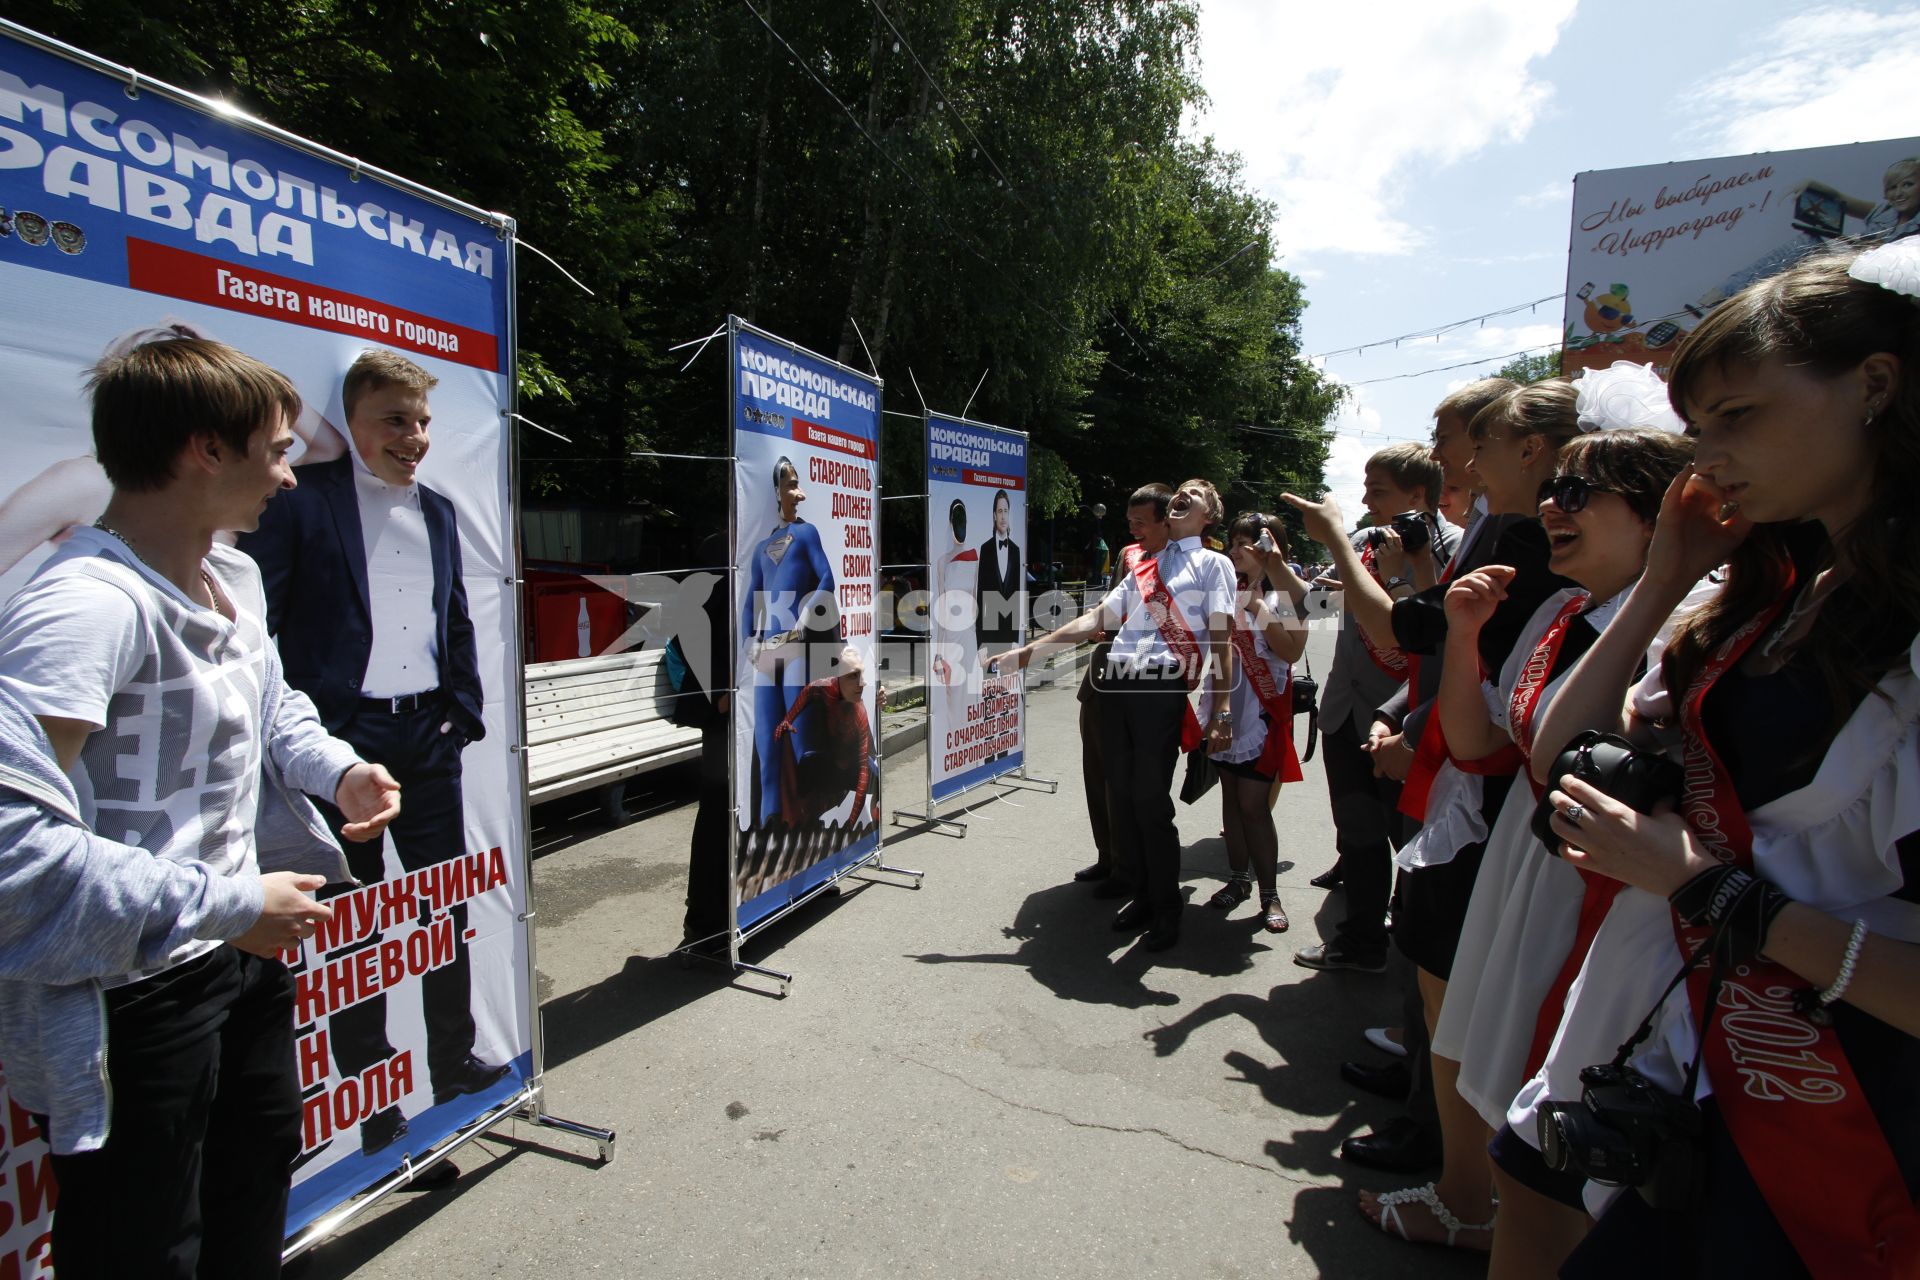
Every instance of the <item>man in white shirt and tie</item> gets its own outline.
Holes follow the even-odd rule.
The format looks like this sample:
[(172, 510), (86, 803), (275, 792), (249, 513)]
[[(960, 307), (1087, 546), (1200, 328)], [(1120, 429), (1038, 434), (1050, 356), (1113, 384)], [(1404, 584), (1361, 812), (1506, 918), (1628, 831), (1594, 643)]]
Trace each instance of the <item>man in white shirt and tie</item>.
[[(1154, 952), (1174, 946), (1181, 932), (1180, 849), (1171, 789), (1191, 708), (1189, 694), (1209, 664), (1219, 673), (1219, 687), (1230, 688), (1234, 677), (1230, 639), (1236, 587), (1232, 561), (1205, 546), (1201, 536), (1224, 512), (1214, 485), (1192, 479), (1179, 487), (1166, 511), (1172, 541), (1116, 584), (1095, 608), (1049, 634), (1003, 655), (997, 665), (1021, 670), (1041, 650), (1082, 641), (1100, 630), (1117, 630), (1106, 671), (1099, 676), (1104, 701), (1105, 757), (1115, 877), (1132, 891), (1132, 899), (1113, 920), (1117, 931), (1147, 930), (1143, 944)], [(1229, 748), (1234, 728), (1230, 711), (1222, 710), (1203, 728), (1209, 751)]]
[[(431, 374), (396, 352), (369, 349), (356, 360), (342, 381), (350, 456), (297, 468), (301, 485), (270, 506), (257, 531), (238, 540), (261, 568), (270, 628), (277, 638), (289, 683), (310, 696), (328, 730), (399, 778), (407, 804), (388, 832), (403, 873), (465, 855), (461, 751), (485, 734), (477, 652), (462, 577), (458, 523), (451, 501), (416, 479), (429, 444)], [(451, 906), (457, 957), (420, 979), (432, 1105), (486, 1089), (500, 1081), (508, 1068), (475, 1057), (465, 903)], [(329, 1038), (339, 1077), (357, 1076), (397, 1054), (387, 1035), (385, 997), (376, 994), (329, 1017)], [(361, 1145), (371, 1155), (407, 1132), (407, 1117), (398, 1101), (361, 1121)], [(371, 884), (387, 875), (382, 846), (373, 841), (348, 855), (356, 879)]]

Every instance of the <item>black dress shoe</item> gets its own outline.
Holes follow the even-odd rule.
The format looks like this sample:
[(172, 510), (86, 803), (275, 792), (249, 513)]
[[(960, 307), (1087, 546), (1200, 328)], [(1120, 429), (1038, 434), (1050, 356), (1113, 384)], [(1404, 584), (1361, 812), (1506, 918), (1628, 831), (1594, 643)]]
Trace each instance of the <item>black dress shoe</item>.
[(1143, 900), (1135, 900), (1120, 910), (1113, 919), (1112, 926), (1116, 932), (1135, 932), (1148, 927), (1152, 920), (1152, 910)]
[(1097, 899), (1114, 899), (1129, 898), (1133, 896), (1133, 890), (1117, 878), (1111, 877), (1096, 882), (1090, 894)]
[(1314, 887), (1326, 890), (1331, 890), (1343, 885), (1343, 876), (1338, 864), (1322, 874), (1310, 879), (1309, 884)]
[(408, 1132), (408, 1122), (397, 1106), (376, 1111), (361, 1123), (360, 1135), (363, 1154), (373, 1154), (391, 1145)]
[(1181, 928), (1180, 915), (1176, 914), (1157, 917), (1153, 924), (1143, 936), (1142, 943), (1146, 950), (1152, 952), (1163, 952), (1179, 943)]
[(1438, 1168), (1441, 1162), (1441, 1147), (1438, 1139), (1427, 1133), (1407, 1117), (1395, 1120), (1384, 1129), (1362, 1137), (1349, 1138), (1340, 1145), (1343, 1159), (1368, 1167), (1396, 1173), (1415, 1174)]
[(1072, 875), (1075, 881), (1085, 882), (1102, 881), (1108, 879), (1112, 872), (1106, 864), (1096, 863), (1078, 870)]
[(1342, 1079), (1363, 1091), (1396, 1101), (1404, 1101), (1409, 1095), (1412, 1083), (1410, 1070), (1403, 1061), (1395, 1061), (1378, 1066), (1352, 1061), (1342, 1061), (1339, 1068)]
[(457, 1067), (436, 1077), (434, 1081), (434, 1104), (438, 1105), (451, 1100), (456, 1096), (480, 1092), (502, 1079), (508, 1071), (508, 1064), (488, 1064), (469, 1053)]

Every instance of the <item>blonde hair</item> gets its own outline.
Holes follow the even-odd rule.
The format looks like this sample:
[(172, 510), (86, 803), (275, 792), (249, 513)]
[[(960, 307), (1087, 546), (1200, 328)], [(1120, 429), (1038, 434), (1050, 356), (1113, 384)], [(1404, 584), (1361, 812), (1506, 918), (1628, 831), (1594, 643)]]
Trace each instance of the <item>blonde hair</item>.
[(363, 351), (346, 373), (342, 386), (343, 406), (346, 415), (350, 418), (357, 401), (365, 394), (385, 386), (398, 385), (424, 395), (436, 386), (439, 379), (409, 359), (390, 350), (373, 348)]

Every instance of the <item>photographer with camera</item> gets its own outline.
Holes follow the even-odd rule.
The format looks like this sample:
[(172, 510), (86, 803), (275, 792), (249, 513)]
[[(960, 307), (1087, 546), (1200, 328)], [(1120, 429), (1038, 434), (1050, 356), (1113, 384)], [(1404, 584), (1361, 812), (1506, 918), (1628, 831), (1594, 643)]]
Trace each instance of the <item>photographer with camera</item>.
[[(1573, 866), (1624, 882), (1573, 986), (1547, 1063), (1515, 1100), (1511, 1123), (1537, 1122), (1547, 1155), (1591, 1179), (1586, 1204), (1601, 1216), (1561, 1274), (1612, 1277), (1638, 1269), (1701, 1275), (1910, 1277), (1920, 1272), (1920, 1089), (1920, 578), (1920, 528), (1910, 512), (1920, 468), (1920, 246), (1911, 240), (1858, 255), (1823, 255), (1749, 288), (1711, 313), (1678, 348), (1671, 397), (1697, 435), (1696, 463), (1666, 493), (1640, 586), (1566, 682), (1537, 735), (1537, 773), (1581, 730), (1624, 733), (1638, 745), (1670, 740), (1683, 767), (1680, 805), (1644, 814), (1577, 777), (1551, 789), (1552, 827)], [(1725, 590), (1679, 625), (1659, 665), (1620, 703), (1640, 655), (1693, 581), (1725, 562)]]

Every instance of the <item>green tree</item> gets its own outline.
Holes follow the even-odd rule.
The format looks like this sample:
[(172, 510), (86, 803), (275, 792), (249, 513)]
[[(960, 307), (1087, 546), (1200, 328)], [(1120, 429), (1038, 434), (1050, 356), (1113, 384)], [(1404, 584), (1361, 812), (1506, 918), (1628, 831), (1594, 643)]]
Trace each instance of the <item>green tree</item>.
[(1547, 353), (1519, 355), (1501, 367), (1493, 376), (1504, 378), (1523, 384), (1531, 383), (1561, 376), (1561, 353), (1558, 348)]

